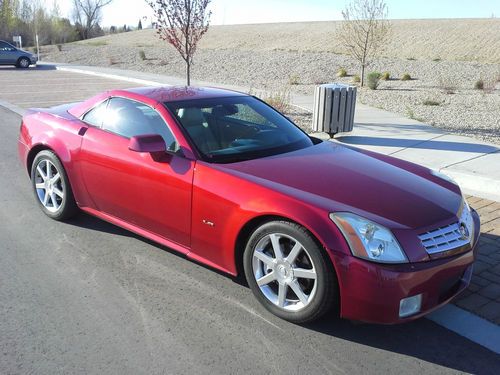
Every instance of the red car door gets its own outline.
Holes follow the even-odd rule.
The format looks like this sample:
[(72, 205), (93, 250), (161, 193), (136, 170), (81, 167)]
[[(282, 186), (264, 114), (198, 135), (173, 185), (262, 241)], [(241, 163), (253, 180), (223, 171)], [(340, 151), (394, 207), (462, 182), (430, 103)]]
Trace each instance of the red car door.
[(159, 114), (152, 108), (142, 103), (123, 98), (111, 98), (108, 104), (104, 103), (85, 115), (84, 120), (91, 125), (84, 134), (80, 154), (80, 170), (88, 193), (98, 210), (186, 247), (190, 246), (191, 203), (193, 172), (195, 162), (171, 152), (156, 160), (148, 153), (138, 153), (128, 149), (130, 137), (141, 134), (161, 134), (170, 150), (175, 151), (176, 142), (170, 130)]

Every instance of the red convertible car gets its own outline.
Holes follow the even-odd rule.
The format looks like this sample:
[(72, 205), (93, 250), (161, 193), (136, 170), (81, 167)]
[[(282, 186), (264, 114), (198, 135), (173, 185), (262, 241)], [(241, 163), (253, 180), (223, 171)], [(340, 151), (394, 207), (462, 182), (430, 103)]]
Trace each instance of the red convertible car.
[(245, 94), (213, 88), (163, 87), (109, 91), (81, 103), (28, 111), (20, 128), (19, 155), (30, 176), (35, 197), (42, 210), (53, 219), (64, 220), (81, 210), (155, 241), (183, 254), (187, 257), (232, 275), (243, 275), (260, 303), (277, 316), (295, 322), (311, 321), (327, 313), (354, 320), (389, 324), (413, 320), (448, 302), (466, 288), (471, 278), (475, 247), (479, 237), (479, 216), (468, 205), (458, 186), (445, 176), (421, 166), (387, 156), (310, 137), (284, 116), (257, 98)]

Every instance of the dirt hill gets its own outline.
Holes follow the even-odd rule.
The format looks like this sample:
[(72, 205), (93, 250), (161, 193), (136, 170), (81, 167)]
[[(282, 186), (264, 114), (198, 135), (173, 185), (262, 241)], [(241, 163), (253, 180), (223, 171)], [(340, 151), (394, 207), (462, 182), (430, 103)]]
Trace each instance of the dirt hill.
[[(489, 19), (444, 19), (422, 20), (392, 20), (392, 36), (385, 49), (384, 56), (406, 59), (437, 59), (457, 61), (475, 61), (489, 63), (500, 63), (500, 19), (493, 18)], [(343, 53), (343, 49), (335, 35), (339, 20), (330, 22), (315, 22), (212, 26), (200, 44), (201, 49), (221, 49), (267, 51), (279, 50), (288, 51), (332, 52)], [(97, 38), (92, 41), (105, 41), (110, 45), (128, 45), (136, 47), (151, 47), (165, 43), (153, 37), (155, 31), (151, 29)]]

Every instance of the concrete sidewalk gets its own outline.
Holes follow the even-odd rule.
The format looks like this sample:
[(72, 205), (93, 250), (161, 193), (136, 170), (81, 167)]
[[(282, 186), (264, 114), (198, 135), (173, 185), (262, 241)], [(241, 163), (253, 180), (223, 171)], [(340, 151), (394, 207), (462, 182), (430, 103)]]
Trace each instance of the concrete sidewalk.
[[(452, 135), (441, 129), (392, 113), (357, 103), (354, 129), (352, 133), (336, 135), (335, 140), (344, 143), (386, 154), (423, 165), (442, 172), (455, 179), (465, 193), (500, 202), (500, 146), (476, 140), (469, 137)], [(140, 85), (185, 85), (183, 78), (133, 71), (101, 67), (78, 66), (65, 64), (53, 64), (59, 70), (91, 74), (124, 80)], [(292, 94), (292, 104), (312, 112), (313, 104), (313, 92), (310, 96)], [(222, 87), (238, 91), (248, 92), (250, 88), (231, 85), (225, 85), (202, 81), (193, 81), (193, 85)], [(326, 137), (325, 133), (319, 136)]]

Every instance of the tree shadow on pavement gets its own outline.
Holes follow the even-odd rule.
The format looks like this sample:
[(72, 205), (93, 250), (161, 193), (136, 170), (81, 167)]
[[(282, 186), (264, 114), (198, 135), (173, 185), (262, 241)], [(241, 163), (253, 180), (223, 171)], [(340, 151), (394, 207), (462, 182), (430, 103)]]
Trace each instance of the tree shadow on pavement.
[(451, 151), (458, 152), (468, 152), (482, 154), (492, 153), (500, 151), (500, 148), (493, 146), (482, 144), (467, 143), (435, 140), (394, 138), (375, 137), (365, 136), (343, 136), (335, 139), (342, 143), (354, 145), (365, 145), (389, 147), (402, 148), (409, 148), (433, 150)]

